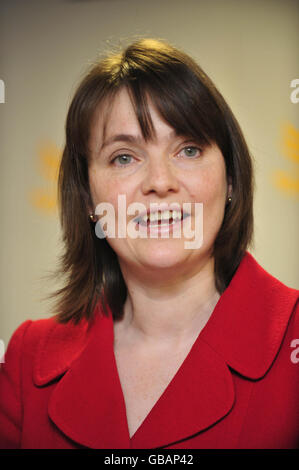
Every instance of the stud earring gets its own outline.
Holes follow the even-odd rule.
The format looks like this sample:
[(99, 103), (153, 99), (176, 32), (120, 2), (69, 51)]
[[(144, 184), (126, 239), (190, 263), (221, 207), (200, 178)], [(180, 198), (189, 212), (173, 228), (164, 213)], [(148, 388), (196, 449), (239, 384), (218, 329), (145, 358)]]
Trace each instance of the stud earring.
[(232, 197), (230, 195), (228, 198), (228, 203), (231, 203), (232, 199)]
[(89, 214), (89, 217), (92, 222), (96, 222), (94, 214), (90, 213), (92, 214)]

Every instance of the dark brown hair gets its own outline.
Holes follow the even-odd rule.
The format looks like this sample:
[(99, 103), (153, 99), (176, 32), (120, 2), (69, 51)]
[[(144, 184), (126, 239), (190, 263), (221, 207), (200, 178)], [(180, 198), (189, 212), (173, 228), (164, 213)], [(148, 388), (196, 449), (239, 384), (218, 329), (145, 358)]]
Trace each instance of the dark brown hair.
[(61, 259), (60, 272), (66, 276), (65, 286), (52, 295), (58, 299), (56, 305), (56, 317), (59, 322), (73, 321), (77, 323), (83, 318), (91, 321), (95, 306), (99, 301), (104, 308), (108, 304), (115, 319), (122, 315), (127, 290), (116, 255), (106, 240), (96, 237), (94, 227), (88, 216), (89, 210), (92, 206), (88, 175), (88, 147), (91, 124), (95, 111), (104, 100), (113, 98), (121, 88), (126, 87), (132, 100), (144, 139), (150, 139), (154, 133), (147, 102), (148, 95), (164, 119), (181, 135), (185, 135), (205, 144), (216, 143), (224, 156), (227, 173), (231, 178), (233, 187), (232, 202), (226, 206), (223, 222), (214, 245), (216, 289), (221, 293), (225, 290), (252, 240), (253, 230), (253, 179), (251, 158), (241, 130), (231, 110), (208, 76), (188, 55), (163, 41), (152, 39), (143, 39), (133, 43), (120, 52), (109, 54), (92, 67), (77, 89), (68, 112), (66, 124), (66, 141), (60, 168), (58, 186), (58, 197), (63, 238), (65, 250)]

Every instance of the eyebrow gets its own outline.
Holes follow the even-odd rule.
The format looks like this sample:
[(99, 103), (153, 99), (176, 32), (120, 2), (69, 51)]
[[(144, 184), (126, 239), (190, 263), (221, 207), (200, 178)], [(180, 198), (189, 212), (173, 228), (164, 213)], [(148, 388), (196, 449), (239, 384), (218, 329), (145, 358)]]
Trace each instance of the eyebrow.
[[(116, 142), (140, 143), (144, 140), (142, 137), (129, 134), (118, 134), (113, 136), (112, 136), (105, 141), (102, 145), (101, 150), (106, 147)], [(175, 136), (179, 136), (175, 130), (172, 130), (168, 136), (168, 140)]]
[(109, 145), (110, 145), (115, 142), (129, 142), (131, 143), (140, 142), (143, 140), (138, 136), (136, 136), (128, 134), (118, 134), (113, 136), (112, 136), (105, 141), (102, 145), (102, 149)]

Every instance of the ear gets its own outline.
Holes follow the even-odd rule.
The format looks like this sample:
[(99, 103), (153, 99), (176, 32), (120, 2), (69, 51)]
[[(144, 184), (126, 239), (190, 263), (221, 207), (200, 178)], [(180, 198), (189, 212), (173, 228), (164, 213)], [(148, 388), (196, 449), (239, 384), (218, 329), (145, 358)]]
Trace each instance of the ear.
[(93, 214), (95, 210), (95, 208), (92, 197), (90, 189), (89, 192), (88, 199), (86, 203), (86, 207), (88, 215)]
[(233, 192), (232, 179), (231, 175), (230, 177), (229, 175), (227, 178), (227, 197), (231, 197)]

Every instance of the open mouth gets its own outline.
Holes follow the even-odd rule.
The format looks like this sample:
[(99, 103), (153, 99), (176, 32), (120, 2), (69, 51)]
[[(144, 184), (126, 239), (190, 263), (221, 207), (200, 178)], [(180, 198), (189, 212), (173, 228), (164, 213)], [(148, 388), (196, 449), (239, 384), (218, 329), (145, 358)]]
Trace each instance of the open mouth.
[(184, 212), (179, 210), (166, 210), (164, 211), (156, 211), (152, 213), (145, 214), (134, 219), (137, 224), (145, 227), (148, 226), (159, 227), (173, 225), (179, 222), (189, 216), (190, 214)]

